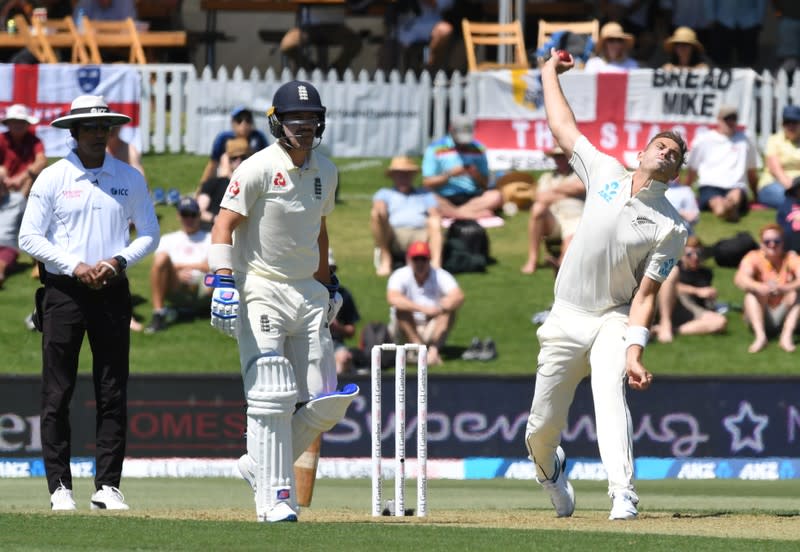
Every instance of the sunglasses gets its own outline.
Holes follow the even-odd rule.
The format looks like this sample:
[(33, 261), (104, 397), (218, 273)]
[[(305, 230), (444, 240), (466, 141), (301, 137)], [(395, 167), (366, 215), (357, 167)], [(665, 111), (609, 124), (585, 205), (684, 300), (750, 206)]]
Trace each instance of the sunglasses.
[(109, 132), (112, 127), (112, 125), (105, 123), (81, 123), (79, 126), (80, 129), (88, 131), (95, 131), (99, 130), (103, 132)]
[(416, 256), (411, 258), (411, 260), (414, 262), (419, 262), (428, 261), (429, 259), (428, 257), (424, 256)]
[(235, 123), (240, 124), (243, 122), (246, 122), (252, 124), (253, 122), (253, 118), (249, 116), (238, 116), (233, 119)]
[(701, 254), (697, 251), (693, 250), (688, 250), (686, 251), (685, 251), (684, 255), (688, 257), (699, 257), (700, 255)]
[(229, 157), (229, 160), (232, 161), (242, 161), (248, 158), (250, 156), (246, 155), (241, 155), (237, 156)]
[(178, 214), (182, 217), (190, 218), (194, 218), (199, 216), (199, 213), (191, 212), (187, 212), (183, 211), (185, 212), (181, 212)]
[(738, 115), (730, 115), (723, 118), (723, 120), (727, 122), (731, 122), (738, 121)]
[(767, 247), (776, 246), (782, 244), (782, 239), (763, 239), (762, 241), (764, 245), (769, 246)]

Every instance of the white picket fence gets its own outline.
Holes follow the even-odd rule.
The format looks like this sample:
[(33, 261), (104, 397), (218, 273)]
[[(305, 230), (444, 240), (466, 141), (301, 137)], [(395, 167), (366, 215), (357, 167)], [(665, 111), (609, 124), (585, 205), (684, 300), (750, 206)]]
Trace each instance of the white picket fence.
[[(200, 136), (210, 133), (212, 129), (201, 127), (197, 110), (198, 98), (206, 90), (219, 89), (220, 85), (242, 87), (252, 95), (254, 90), (273, 90), (282, 83), (296, 77), (316, 84), (325, 82), (343, 85), (345, 91), (349, 83), (362, 86), (366, 82), (412, 84), (420, 86), (421, 91), (414, 100), (420, 104), (420, 133), (416, 150), (405, 153), (420, 153), (431, 140), (445, 134), (448, 116), (455, 113), (471, 113), (476, 101), (468, 76), (456, 72), (448, 79), (442, 71), (434, 76), (424, 73), (418, 79), (412, 72), (402, 75), (395, 71), (385, 75), (381, 70), (370, 76), (365, 70), (355, 76), (348, 71), (340, 81), (334, 72), (325, 75), (318, 71), (293, 75), (287, 70), (279, 74), (270, 68), (263, 74), (254, 68), (247, 76), (238, 66), (230, 75), (224, 67), (214, 75), (208, 66), (199, 76), (193, 66), (188, 64), (158, 64), (138, 67), (142, 77), (141, 123), (142, 151), (158, 153), (168, 152), (183, 152), (205, 155), (209, 152), (199, 144), (208, 142)], [(780, 118), (783, 107), (789, 103), (800, 105), (800, 70), (795, 71), (792, 79), (782, 69), (774, 77), (768, 70), (760, 74), (755, 93), (757, 110), (747, 132), (762, 151), (768, 137), (780, 128)], [(226, 129), (228, 124), (227, 112), (221, 112), (221, 118)], [(379, 140), (381, 136), (372, 136), (368, 139)], [(394, 153), (387, 151), (387, 157)]]

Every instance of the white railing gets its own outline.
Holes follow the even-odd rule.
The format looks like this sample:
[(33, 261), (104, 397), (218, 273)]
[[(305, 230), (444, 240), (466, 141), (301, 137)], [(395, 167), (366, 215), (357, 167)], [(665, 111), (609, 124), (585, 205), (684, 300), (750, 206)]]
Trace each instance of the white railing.
[[(266, 130), (266, 119), (263, 113), (269, 105), (273, 91), (282, 83), (295, 77), (287, 70), (277, 74), (272, 68), (263, 73), (253, 68), (247, 76), (239, 66), (230, 73), (223, 67), (215, 74), (207, 66), (199, 77), (193, 66), (188, 64), (158, 64), (138, 67), (142, 77), (141, 126), (142, 151), (159, 153), (180, 151), (204, 155), (208, 153), (209, 137), (229, 127), (227, 98), (231, 90), (256, 112), (258, 129)], [(477, 103), (476, 92), (466, 75), (455, 73), (449, 78), (442, 72), (432, 77), (425, 72), (419, 79), (410, 73), (401, 76), (396, 70), (388, 74), (378, 71), (371, 76), (365, 71), (355, 75), (348, 71), (340, 81), (333, 71), (327, 75), (315, 70), (312, 74), (299, 73), (296, 77), (324, 87), (326, 83), (333, 86), (337, 95), (348, 95), (348, 89), (363, 91), (371, 86), (395, 86), (412, 90), (418, 111), (419, 133), (411, 137), (412, 147), (408, 147), (408, 138), (401, 149), (410, 154), (419, 154), (431, 140), (446, 133), (448, 117), (455, 113), (472, 113)], [(800, 105), (800, 70), (795, 71), (793, 78), (781, 69), (775, 76), (765, 70), (760, 76), (755, 95), (757, 108), (750, 133), (762, 151), (768, 137), (780, 128), (781, 110), (789, 103)], [(220, 98), (216, 120), (209, 123), (208, 112), (201, 118), (199, 111), (216, 97)], [(372, 135), (362, 127), (353, 128), (365, 140), (388, 139), (387, 133)], [(404, 123), (398, 120), (396, 127), (402, 128)]]

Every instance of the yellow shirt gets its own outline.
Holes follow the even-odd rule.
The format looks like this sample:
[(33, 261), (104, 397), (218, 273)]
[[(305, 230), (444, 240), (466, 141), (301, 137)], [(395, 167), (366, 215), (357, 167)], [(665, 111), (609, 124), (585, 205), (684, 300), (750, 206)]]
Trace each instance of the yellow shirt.
[[(782, 131), (772, 135), (768, 139), (765, 150), (765, 158), (771, 156), (776, 156), (780, 162), (787, 174), (792, 179), (800, 175), (800, 143), (794, 143), (786, 139), (785, 133)], [(776, 179), (767, 166), (766, 162), (757, 187), (760, 189), (776, 181)]]

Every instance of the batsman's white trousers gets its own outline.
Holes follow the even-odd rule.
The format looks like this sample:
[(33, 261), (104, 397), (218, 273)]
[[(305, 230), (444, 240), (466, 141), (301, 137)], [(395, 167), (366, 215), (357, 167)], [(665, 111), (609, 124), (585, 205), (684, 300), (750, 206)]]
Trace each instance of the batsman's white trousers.
[(329, 297), (328, 289), (313, 278), (284, 282), (271, 280), (248, 273), (243, 279), (237, 279), (237, 287), (240, 293), (240, 304), (239, 319), (241, 323), (238, 337), (240, 358), (243, 375), (256, 358), (265, 353), (272, 351), (288, 359), (295, 371), (297, 389), (297, 402), (305, 402), (318, 395), (334, 391), (337, 383), (333, 346), (326, 320)]
[(545, 322), (537, 331), (540, 347), (534, 395), (525, 436), (540, 480), (551, 478), (555, 469), (554, 454), (567, 423), (569, 410), (577, 385), (585, 376), (590, 375), (595, 411), (597, 437), (601, 458), (609, 479), (609, 492), (626, 489), (633, 490), (632, 424), (625, 396), (625, 366), (626, 350), (624, 338), (628, 323), (628, 307), (604, 313), (589, 313), (557, 301)]

